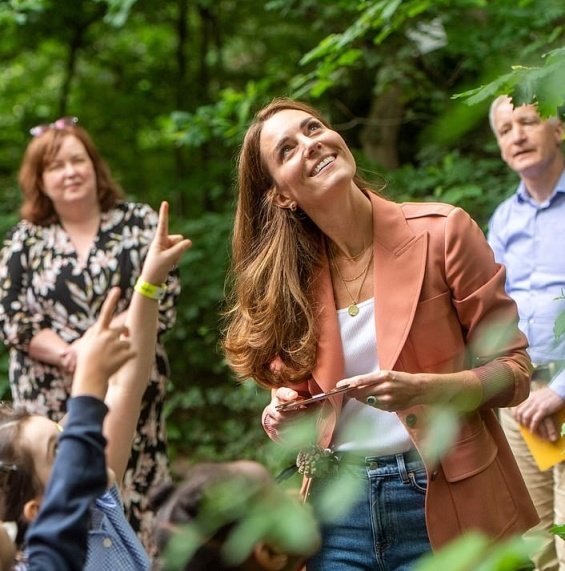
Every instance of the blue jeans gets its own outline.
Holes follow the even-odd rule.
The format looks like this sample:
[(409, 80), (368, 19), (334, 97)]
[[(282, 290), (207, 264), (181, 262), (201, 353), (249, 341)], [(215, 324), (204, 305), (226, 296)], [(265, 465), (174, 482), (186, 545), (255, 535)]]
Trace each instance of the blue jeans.
[[(431, 549), (426, 528), (424, 507), (426, 487), (426, 472), (423, 464), (416, 454), (397, 454), (392, 456), (366, 457), (363, 463), (351, 464), (345, 459), (340, 465), (336, 475), (316, 480), (312, 483), (311, 501), (316, 511), (318, 501), (323, 499), (324, 490), (331, 486), (333, 480), (346, 472), (359, 481), (361, 491), (348, 511), (333, 521), (322, 524), (322, 548), (307, 564), (307, 571), (348, 571), (352, 570), (407, 571), (412, 569), (417, 560)], [(340, 502), (340, 498), (334, 496), (333, 501)]]

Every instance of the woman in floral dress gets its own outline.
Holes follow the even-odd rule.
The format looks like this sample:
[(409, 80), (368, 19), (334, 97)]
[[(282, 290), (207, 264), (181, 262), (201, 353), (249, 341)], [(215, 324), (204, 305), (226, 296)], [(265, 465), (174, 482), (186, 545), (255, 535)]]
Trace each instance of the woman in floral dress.
[[(109, 289), (118, 285), (122, 292), (115, 320), (123, 322), (141, 266), (157, 224), (157, 213), (147, 205), (123, 201), (120, 189), (87, 133), (71, 118), (65, 118), (31, 131), (34, 135), (24, 155), (19, 175), (23, 199), (20, 222), (7, 234), (0, 258), (0, 335), (10, 351), (10, 383), (14, 404), (57, 421), (65, 414), (76, 358), (83, 334), (95, 321)], [(150, 532), (153, 516), (147, 507), (148, 488), (169, 478), (163, 404), (169, 369), (168, 360), (160, 336), (174, 324), (176, 313), (175, 305), (180, 289), (178, 273), (172, 273), (166, 286), (166, 293), (160, 304), (159, 336), (151, 379), (145, 394), (129, 464), (124, 480), (123, 497), (130, 522), (150, 551)]]

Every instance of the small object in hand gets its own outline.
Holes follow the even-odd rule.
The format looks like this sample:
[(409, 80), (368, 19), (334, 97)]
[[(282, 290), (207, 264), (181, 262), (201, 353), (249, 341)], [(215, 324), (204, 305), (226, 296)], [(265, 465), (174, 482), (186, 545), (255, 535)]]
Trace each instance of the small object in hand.
[(366, 404), (373, 407), (377, 405), (378, 404), (378, 400), (376, 396), (372, 395), (370, 395), (366, 397)]
[(276, 411), (287, 411), (298, 410), (305, 405), (324, 400), (331, 396), (333, 396), (350, 390), (350, 385), (343, 385), (324, 393), (320, 393), (311, 397), (307, 398), (280, 404), (276, 406)]

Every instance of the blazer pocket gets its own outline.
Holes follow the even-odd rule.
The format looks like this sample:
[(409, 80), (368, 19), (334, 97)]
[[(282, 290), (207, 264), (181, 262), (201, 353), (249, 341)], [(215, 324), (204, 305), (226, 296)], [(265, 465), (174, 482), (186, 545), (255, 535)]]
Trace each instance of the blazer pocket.
[(498, 448), (492, 436), (478, 414), (464, 424), (461, 437), (455, 443), (441, 461), (443, 471), (448, 482), (457, 482), (478, 474), (488, 468), (494, 461), (498, 452)]
[(465, 423), (462, 436), (455, 444), (453, 448), (441, 461), (443, 472), (449, 487), (449, 500), (453, 511), (456, 515), (460, 533), (473, 529), (478, 530), (495, 539), (505, 536), (514, 526), (519, 515), (518, 506), (514, 497), (515, 487), (510, 480), (498, 454), (498, 447), (479, 414), (473, 417), (470, 423)]

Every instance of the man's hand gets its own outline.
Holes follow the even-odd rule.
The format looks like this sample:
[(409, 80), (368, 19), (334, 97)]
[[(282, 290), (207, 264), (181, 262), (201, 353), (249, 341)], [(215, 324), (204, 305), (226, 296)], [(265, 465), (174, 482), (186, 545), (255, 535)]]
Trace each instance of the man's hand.
[(527, 399), (515, 408), (513, 411), (514, 416), (517, 421), (542, 438), (554, 442), (560, 438), (561, 431), (561, 427), (556, 425), (553, 415), (565, 407), (565, 400), (563, 399), (548, 386), (543, 387), (532, 391)]

